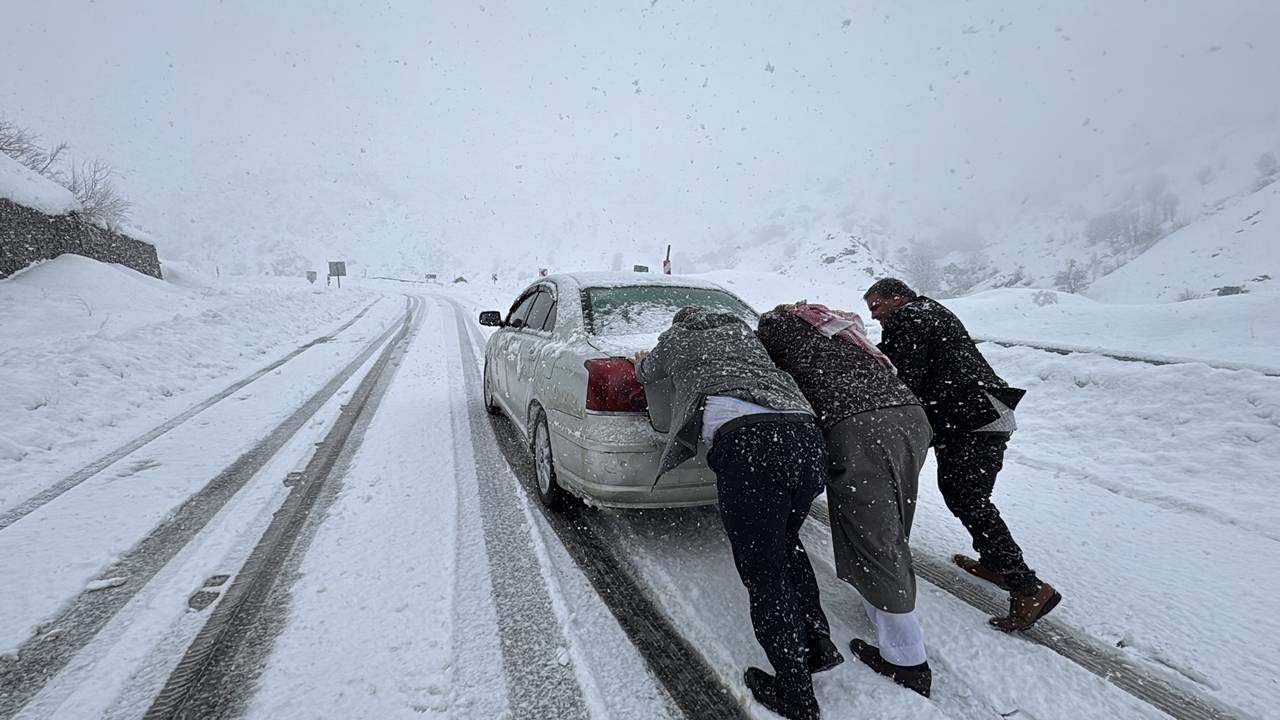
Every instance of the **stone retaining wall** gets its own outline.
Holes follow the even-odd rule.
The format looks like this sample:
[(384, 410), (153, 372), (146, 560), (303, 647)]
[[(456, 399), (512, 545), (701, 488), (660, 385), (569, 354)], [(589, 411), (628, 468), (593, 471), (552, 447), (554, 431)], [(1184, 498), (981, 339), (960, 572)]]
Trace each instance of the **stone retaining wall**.
[(4, 278), (36, 262), (51, 259), (65, 253), (79, 254), (99, 261), (122, 264), (139, 272), (158, 278), (162, 275), (155, 246), (80, 220), (75, 214), (51, 216), (0, 197), (0, 278)]

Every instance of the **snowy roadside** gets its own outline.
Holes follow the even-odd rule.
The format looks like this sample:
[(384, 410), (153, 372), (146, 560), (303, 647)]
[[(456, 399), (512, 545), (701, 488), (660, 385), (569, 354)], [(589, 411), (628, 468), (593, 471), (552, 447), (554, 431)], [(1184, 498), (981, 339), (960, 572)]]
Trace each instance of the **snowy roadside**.
[(160, 281), (117, 266), (66, 255), (0, 282), (0, 416), (5, 418), (0, 438), (0, 508), (8, 507), (36, 489), (86, 463), (104, 450), (119, 445), (223, 386), (231, 379), (252, 372), (295, 347), (328, 332), (377, 299), (378, 294), (356, 289), (328, 293), (299, 281), (208, 281), (175, 271), (178, 282)]
[[(960, 317), (974, 337), (1004, 341), (1073, 347), (1082, 351), (1124, 354), (1140, 357), (1197, 361), (1213, 364), (1251, 365), (1280, 370), (1280, 324), (1272, 321), (1280, 312), (1280, 292), (1262, 292), (1173, 303), (1137, 304), (1110, 304), (1063, 292), (1026, 289), (998, 289), (942, 302)], [(717, 282), (742, 296), (758, 310), (765, 311), (780, 303), (804, 299), (858, 312), (866, 321), (874, 338), (879, 325), (870, 319), (861, 296), (866, 288), (811, 284), (774, 273), (721, 271), (692, 276)]]
[[(1280, 380), (1245, 371), (1213, 370), (1202, 365), (1146, 366), (1087, 355), (1061, 356), (1028, 349), (983, 345), (984, 354), (1009, 382), (1028, 389), (994, 499), (1024, 550), (1028, 563), (1065, 595), (1054, 618), (1159, 670), (1181, 683), (1245, 711), (1266, 717), (1280, 695), (1280, 650), (1264, 639), (1280, 636), (1273, 599), (1280, 591), (1280, 581), (1264, 568), (1280, 566), (1280, 513), (1275, 502), (1274, 469), (1280, 460)], [(945, 507), (935, 487), (932, 457), (922, 473), (919, 508), (912, 543), (917, 552), (939, 559), (970, 549), (969, 536)]]

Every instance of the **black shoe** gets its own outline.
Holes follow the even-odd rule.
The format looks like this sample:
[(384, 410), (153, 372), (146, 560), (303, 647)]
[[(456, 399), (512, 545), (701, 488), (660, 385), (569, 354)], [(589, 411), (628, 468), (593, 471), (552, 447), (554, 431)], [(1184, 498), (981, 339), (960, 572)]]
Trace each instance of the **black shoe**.
[(779, 688), (775, 678), (759, 668), (749, 666), (744, 675), (745, 683), (752, 693), (756, 701), (775, 713), (789, 720), (820, 720), (821, 715), (819, 707), (811, 689), (807, 692), (807, 697), (799, 692), (794, 693), (794, 697), (784, 697), (784, 693)]
[(829, 670), (842, 663), (844, 659), (830, 638), (824, 636), (811, 643), (808, 652), (807, 661), (809, 672), (813, 674)]
[(850, 642), (850, 649), (862, 662), (876, 672), (890, 679), (895, 683), (914, 691), (928, 698), (931, 691), (931, 671), (927, 662), (914, 666), (901, 666), (893, 664), (883, 659), (878, 648), (856, 638)]

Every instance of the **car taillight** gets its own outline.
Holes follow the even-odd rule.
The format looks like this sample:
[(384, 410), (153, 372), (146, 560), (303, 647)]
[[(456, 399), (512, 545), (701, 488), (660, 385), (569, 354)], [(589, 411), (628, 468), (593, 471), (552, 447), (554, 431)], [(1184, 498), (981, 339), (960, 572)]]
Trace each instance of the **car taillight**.
[(588, 372), (588, 382), (586, 400), (586, 410), (620, 412), (639, 412), (647, 409), (647, 401), (643, 388), (636, 379), (634, 367), (629, 360), (621, 358), (587, 360), (584, 364)]

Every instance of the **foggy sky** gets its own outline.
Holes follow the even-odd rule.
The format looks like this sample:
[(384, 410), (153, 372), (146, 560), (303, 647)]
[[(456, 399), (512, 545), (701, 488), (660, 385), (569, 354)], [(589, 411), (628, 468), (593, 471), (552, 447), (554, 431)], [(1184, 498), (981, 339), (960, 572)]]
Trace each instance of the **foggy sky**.
[(834, 187), (906, 227), (924, 223), (959, 226), (997, 216), (1024, 200), (1050, 205), (1062, 193), (1146, 158), (1176, 153), (1186, 139), (1280, 120), (1275, 72), (1280, 66), (1280, 4), (1272, 0), (1136, 2), (743, 2), (409, 2), (95, 2), (3, 0), (4, 43), (0, 47), (0, 114), (87, 154), (101, 155), (118, 168), (138, 220), (158, 241), (232, 238), (283, 202), (300, 232), (323, 233), (344, 211), (315, 212), (306, 204), (331, 202), (324, 186), (365, 187), (370, 198), (349, 216), (357, 226), (372, 212), (398, 216), (400, 225), (487, 254), (530, 238), (599, 236), (696, 244), (759, 224), (775, 206), (822, 202), (821, 189)]

